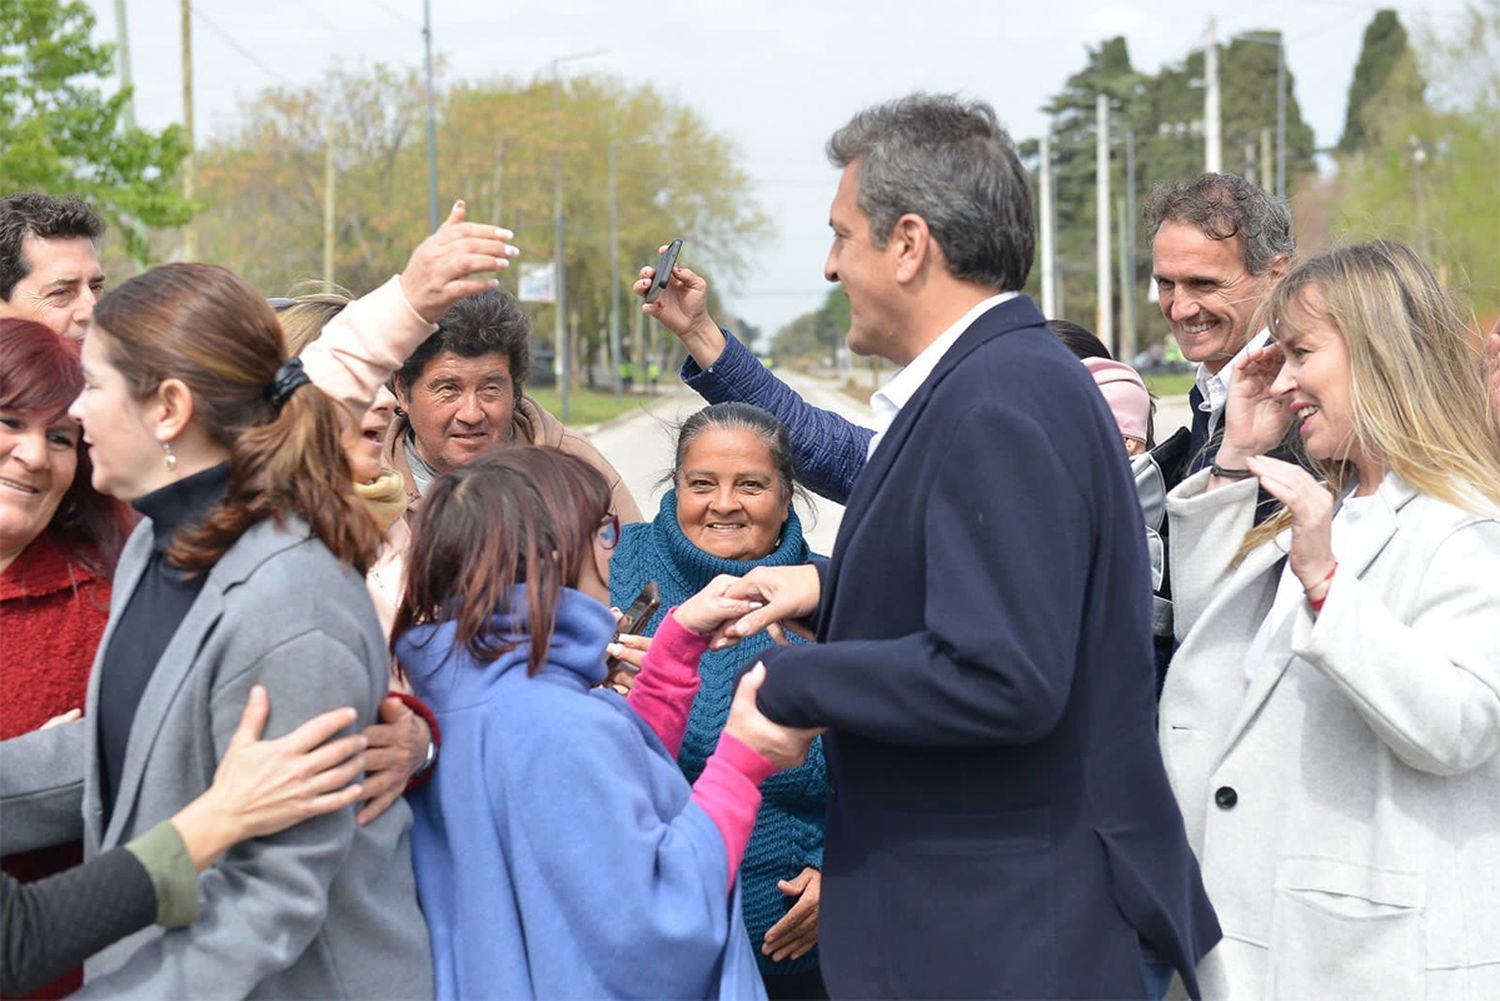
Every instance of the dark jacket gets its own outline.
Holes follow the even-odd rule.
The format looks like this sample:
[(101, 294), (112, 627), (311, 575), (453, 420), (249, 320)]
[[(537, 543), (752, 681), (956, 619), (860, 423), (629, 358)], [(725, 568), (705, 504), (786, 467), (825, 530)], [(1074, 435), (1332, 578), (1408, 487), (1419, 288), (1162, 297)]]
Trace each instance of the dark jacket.
[(830, 725), (825, 744), (831, 786), (821, 918), (824, 979), (836, 997), (1143, 997), (1141, 941), (1177, 968), (1195, 993), (1194, 966), (1220, 936), (1162, 766), (1156, 735), (1147, 557), (1138, 504), (1115, 424), (1088, 373), (1048, 331), (1028, 298), (990, 309), (962, 335), (899, 414), (855, 485), (822, 590), (818, 646), (770, 650), (759, 705), (771, 719), (796, 726)]

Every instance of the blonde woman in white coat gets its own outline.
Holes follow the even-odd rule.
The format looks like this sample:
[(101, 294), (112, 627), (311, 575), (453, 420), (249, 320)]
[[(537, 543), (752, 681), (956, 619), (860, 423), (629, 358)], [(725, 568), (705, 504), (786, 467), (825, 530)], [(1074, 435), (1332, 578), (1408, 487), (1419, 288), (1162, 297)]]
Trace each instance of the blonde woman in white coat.
[[(1486, 398), (1484, 357), (1431, 272), (1408, 247), (1382, 242), (1333, 251), (1294, 268), (1262, 307), (1275, 341), (1247, 358), (1234, 379), (1218, 463), (1181, 484), (1168, 498), (1179, 648), (1167, 677), (1159, 714), (1163, 755), (1225, 937), (1199, 968), (1205, 998), (1498, 998), (1500, 990), (1500, 621), (1500, 444)], [(1264, 457), (1294, 422), (1326, 485), (1296, 466)], [(1252, 528), (1259, 485), (1283, 507), (1264, 525)]]

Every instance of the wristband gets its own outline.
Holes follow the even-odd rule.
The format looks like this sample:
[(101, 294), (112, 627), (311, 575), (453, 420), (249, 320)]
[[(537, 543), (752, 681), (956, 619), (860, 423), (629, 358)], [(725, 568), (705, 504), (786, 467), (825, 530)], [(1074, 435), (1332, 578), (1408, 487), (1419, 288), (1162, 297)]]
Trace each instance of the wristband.
[(1227, 468), (1219, 466), (1216, 462), (1212, 462), (1209, 467), (1212, 475), (1223, 479), (1236, 481), (1251, 478), (1254, 474), (1247, 468)]
[(1304, 593), (1310, 606), (1314, 612), (1319, 612), (1326, 601), (1328, 594), (1327, 590), (1320, 598), (1315, 599), (1310, 596), (1310, 592), (1320, 586), (1331, 582), (1335, 574), (1338, 565), (1336, 561), (1326, 575), (1312, 586), (1305, 589)]
[(390, 691), (387, 696), (396, 698), (424, 720), (429, 725), (430, 739), (426, 757), (422, 765), (409, 778), (404, 792), (410, 792), (420, 787), (429, 781), (436, 763), (441, 743), (440, 729), (436, 716), (424, 702), (415, 696), (408, 693)]

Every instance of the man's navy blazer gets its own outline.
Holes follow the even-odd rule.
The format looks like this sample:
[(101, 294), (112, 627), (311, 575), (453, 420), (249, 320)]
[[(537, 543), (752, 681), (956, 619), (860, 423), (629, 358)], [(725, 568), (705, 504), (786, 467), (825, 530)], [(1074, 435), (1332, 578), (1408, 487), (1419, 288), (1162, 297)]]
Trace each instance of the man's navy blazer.
[(820, 918), (823, 975), (834, 997), (1143, 997), (1142, 939), (1196, 991), (1193, 967), (1221, 936), (1164, 772), (1156, 738), (1149, 571), (1140, 511), (1118, 430), (1089, 373), (1047, 330), (1032, 302), (1023, 296), (990, 309), (964, 332), (898, 415), (854, 486), (822, 588), (818, 645), (770, 650), (759, 705), (771, 719), (790, 725), (832, 727), (824, 743), (831, 785)]

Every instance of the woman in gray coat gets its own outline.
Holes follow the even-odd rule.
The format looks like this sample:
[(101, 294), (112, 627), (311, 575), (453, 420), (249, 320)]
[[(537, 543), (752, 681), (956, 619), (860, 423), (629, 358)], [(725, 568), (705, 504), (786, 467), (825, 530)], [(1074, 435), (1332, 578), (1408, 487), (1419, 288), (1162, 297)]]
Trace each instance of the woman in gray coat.
[[(6, 842), (66, 834), (68, 811), (90, 857), (126, 843), (173, 814), (209, 786), (253, 685), (266, 687), (273, 707), (266, 733), (277, 737), (331, 707), (353, 706), (363, 722), (373, 722), (388, 682), (389, 658), (362, 576), (381, 540), (375, 524), (356, 496), (341, 444), (339, 406), (316, 390), (287, 353), (277, 320), (265, 300), (223, 268), (185, 263), (156, 268), (117, 287), (98, 303), (83, 349), (85, 388), (71, 409), (91, 449), (94, 488), (131, 502), (144, 516), (119, 560), (109, 620), (90, 680), (85, 720), (39, 735), (22, 754), (6, 750)], [(430, 998), (432, 984), (426, 928), (416, 901), (408, 844), (411, 811), (399, 802), (365, 827), (350, 807), (236, 847), (201, 877), (202, 917), (184, 930), (147, 929), (102, 952), (88, 963), (82, 996), (369, 998)]]
[[(1225, 938), (1199, 967), (1205, 998), (1500, 998), (1500, 754), (1500, 444), (1485, 395), (1483, 357), (1434, 276), (1408, 247), (1377, 242), (1331, 252), (1295, 267), (1272, 294), (1266, 307), (1275, 342), (1243, 363), (1231, 387), (1224, 441), (1213, 467), (1185, 480), (1168, 498), (1180, 648), (1168, 673), (1159, 714), (1163, 756)], [(1296, 466), (1265, 457), (1294, 419), (1307, 453), (1324, 470), (1326, 486)], [(1283, 503), (1282, 511), (1252, 531), (1258, 483)]]

